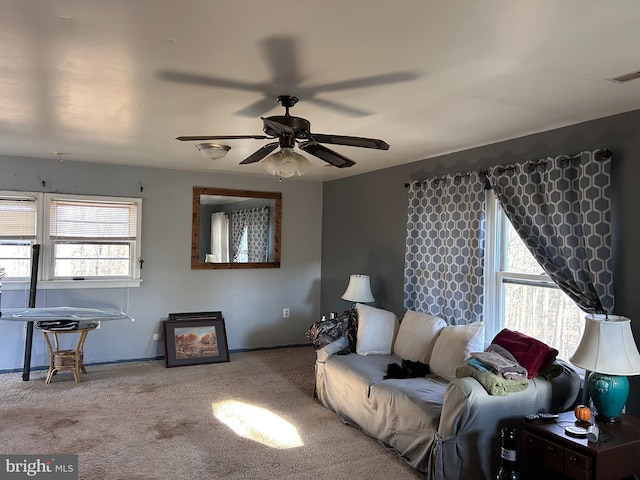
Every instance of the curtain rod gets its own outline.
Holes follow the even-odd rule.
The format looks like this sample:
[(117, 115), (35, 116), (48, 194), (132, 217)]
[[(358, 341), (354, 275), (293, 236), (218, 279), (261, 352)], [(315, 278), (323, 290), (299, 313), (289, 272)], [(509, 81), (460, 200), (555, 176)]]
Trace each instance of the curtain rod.
[[(486, 170), (473, 170), (471, 171), (454, 173), (446, 174), (434, 177), (423, 179), (415, 182), (420, 184), (428, 182), (438, 182), (444, 180), (449, 176), (454, 178), (454, 181), (456, 178), (469, 177), (471, 174), (476, 173), (480, 176), (485, 176), (489, 172)], [(406, 183), (403, 185), (407, 188), (412, 184), (410, 183)]]
[[(595, 159), (599, 161), (604, 161), (611, 158), (612, 154), (611, 150), (604, 148), (606, 149), (599, 149), (594, 152)], [(572, 155), (559, 155), (560, 158), (570, 160), (579, 159), (584, 152), (580, 152)], [(536, 161), (532, 160), (524, 162), (530, 165), (536, 166), (546, 162), (546, 159), (541, 159)], [(415, 182), (422, 183), (429, 181), (437, 180), (447, 175), (442, 176), (424, 179)], [(452, 176), (469, 176), (471, 172), (467, 172), (463, 173), (457, 173)], [(409, 188), (412, 183), (404, 183), (404, 188)], [(516, 168), (512, 166), (504, 166), (504, 170)], [(488, 170), (482, 170), (477, 172), (480, 174), (486, 174)]]

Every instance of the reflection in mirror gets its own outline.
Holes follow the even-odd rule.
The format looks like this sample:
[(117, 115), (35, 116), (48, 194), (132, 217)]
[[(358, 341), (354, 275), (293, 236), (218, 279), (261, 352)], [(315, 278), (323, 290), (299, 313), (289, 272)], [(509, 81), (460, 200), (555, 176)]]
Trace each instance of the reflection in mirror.
[(192, 250), (191, 261), (192, 269), (241, 268), (280, 268), (280, 247), (281, 213), (282, 206), (281, 193), (194, 187), (193, 196)]

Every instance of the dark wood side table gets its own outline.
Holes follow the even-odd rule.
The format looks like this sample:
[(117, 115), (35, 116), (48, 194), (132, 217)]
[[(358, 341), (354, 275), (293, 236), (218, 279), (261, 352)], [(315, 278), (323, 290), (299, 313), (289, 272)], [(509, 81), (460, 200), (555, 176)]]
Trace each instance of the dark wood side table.
[[(597, 442), (588, 442), (586, 438), (577, 438), (565, 434), (565, 427), (571, 425), (585, 426), (577, 423), (573, 411), (560, 414), (558, 421), (525, 423), (522, 434), (521, 473), (524, 478), (564, 478), (584, 480), (619, 480), (629, 478), (640, 478), (634, 475), (640, 474), (640, 418), (623, 415), (621, 423), (610, 424), (595, 422), (599, 429), (599, 438)], [(540, 476), (543, 472), (546, 476)]]

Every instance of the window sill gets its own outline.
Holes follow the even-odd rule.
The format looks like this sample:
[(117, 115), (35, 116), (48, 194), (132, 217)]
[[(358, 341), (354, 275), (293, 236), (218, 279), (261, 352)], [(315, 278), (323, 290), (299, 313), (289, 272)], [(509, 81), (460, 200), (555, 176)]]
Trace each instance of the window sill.
[[(134, 288), (141, 287), (142, 279), (123, 279), (101, 280), (66, 280), (38, 281), (37, 286), (37, 290), (46, 290), (69, 289), (82, 288), (86, 289), (121, 288)], [(25, 290), (30, 288), (30, 281), (19, 282), (5, 281), (2, 282), (2, 290), (10, 291), (11, 290)]]

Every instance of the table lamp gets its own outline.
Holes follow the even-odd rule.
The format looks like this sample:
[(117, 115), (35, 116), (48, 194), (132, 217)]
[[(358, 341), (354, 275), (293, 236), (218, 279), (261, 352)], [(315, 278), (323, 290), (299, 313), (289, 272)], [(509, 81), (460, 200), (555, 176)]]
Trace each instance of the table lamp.
[(355, 303), (365, 303), (374, 301), (370, 286), (370, 278), (368, 275), (356, 274), (350, 275), (350, 280), (346, 290), (342, 296), (343, 300), (351, 301)]
[(640, 356), (632, 332), (629, 318), (615, 315), (597, 314), (590, 314), (585, 317), (586, 322), (583, 336), (574, 354), (570, 357), (570, 361), (575, 365), (591, 372), (588, 379), (588, 391), (597, 410), (596, 419), (608, 423), (613, 423), (621, 421), (621, 415), (628, 398), (629, 390), (629, 383), (627, 376), (640, 374)]

